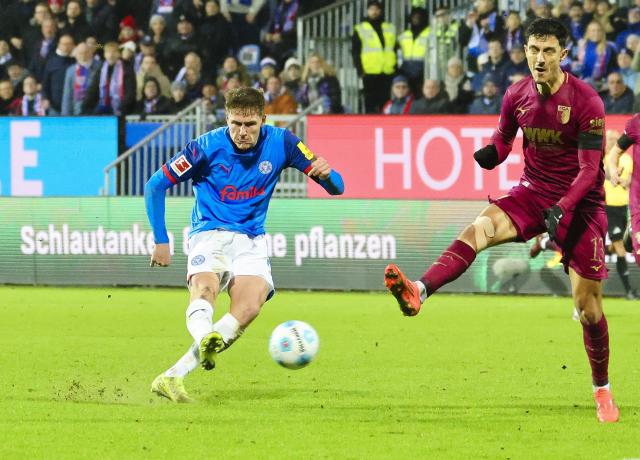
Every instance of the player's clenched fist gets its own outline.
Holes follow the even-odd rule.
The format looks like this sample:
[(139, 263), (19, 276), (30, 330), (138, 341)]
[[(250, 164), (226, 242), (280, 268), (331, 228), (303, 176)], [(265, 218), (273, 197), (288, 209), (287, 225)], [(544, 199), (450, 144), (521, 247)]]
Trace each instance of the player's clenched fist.
[(478, 150), (474, 154), (474, 159), (483, 169), (487, 169), (492, 170), (498, 163), (498, 153), (496, 147), (492, 144), (490, 144)]
[(167, 242), (162, 244), (156, 244), (154, 248), (153, 252), (151, 256), (150, 265), (152, 267), (156, 266), (165, 267), (169, 266), (171, 259), (169, 244)]
[(327, 161), (323, 157), (319, 157), (311, 163), (312, 168), (309, 172), (307, 176), (312, 177), (316, 176), (323, 180), (328, 178), (331, 172), (331, 169)]

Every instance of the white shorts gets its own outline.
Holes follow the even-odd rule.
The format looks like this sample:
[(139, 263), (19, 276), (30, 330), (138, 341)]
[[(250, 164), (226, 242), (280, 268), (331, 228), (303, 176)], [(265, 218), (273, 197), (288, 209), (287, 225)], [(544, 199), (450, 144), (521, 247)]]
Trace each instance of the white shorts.
[(263, 235), (252, 238), (244, 234), (223, 230), (213, 230), (197, 233), (190, 238), (189, 245), (187, 280), (196, 273), (210, 272), (217, 273), (220, 278), (220, 291), (226, 289), (233, 277), (245, 275), (262, 277), (267, 283), (270, 289), (267, 300), (274, 294), (274, 285), (271, 273), (271, 268), (266, 241)]

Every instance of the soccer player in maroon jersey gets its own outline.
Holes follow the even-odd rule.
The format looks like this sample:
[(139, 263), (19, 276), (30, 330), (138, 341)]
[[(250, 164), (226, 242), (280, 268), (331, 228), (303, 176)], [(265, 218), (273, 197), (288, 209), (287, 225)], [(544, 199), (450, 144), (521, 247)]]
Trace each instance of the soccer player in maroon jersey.
[[(625, 235), (625, 240), (629, 237), (635, 259), (637, 264), (640, 265), (640, 114), (637, 114), (627, 121), (623, 135), (617, 141), (609, 153), (609, 163), (607, 166), (611, 182), (616, 186), (620, 181), (620, 176), (619, 161), (621, 154), (633, 145), (632, 157), (634, 165), (630, 185), (629, 200), (630, 216), (631, 214), (630, 228)], [(626, 240), (624, 245), (627, 246)]]
[(489, 144), (474, 153), (475, 160), (482, 168), (492, 169), (504, 161), (510, 152), (518, 127), (523, 130), (524, 171), (519, 183), (505, 196), (492, 201), (441, 255), (418, 281), (410, 281), (394, 263), (385, 268), (385, 283), (398, 302), (403, 313), (408, 316), (418, 315), (422, 302), (444, 285), (456, 279), (469, 267), (481, 250), (504, 243), (515, 241), (523, 242), (546, 231), (562, 250), (564, 267), (569, 276), (575, 305), (580, 313), (584, 343), (591, 367), (598, 420), (602, 422), (616, 422), (620, 416), (610, 391), (608, 376), (609, 343), (607, 322), (602, 309), (602, 280), (608, 277), (604, 257), (604, 241), (607, 225), (604, 203), (603, 137), (604, 131), (604, 107), (601, 99), (592, 87), (561, 69), (560, 63), (567, 55), (566, 45), (569, 33), (562, 23), (554, 19), (535, 19), (526, 30), (525, 50), (531, 75), (508, 88), (503, 100), (499, 124)]

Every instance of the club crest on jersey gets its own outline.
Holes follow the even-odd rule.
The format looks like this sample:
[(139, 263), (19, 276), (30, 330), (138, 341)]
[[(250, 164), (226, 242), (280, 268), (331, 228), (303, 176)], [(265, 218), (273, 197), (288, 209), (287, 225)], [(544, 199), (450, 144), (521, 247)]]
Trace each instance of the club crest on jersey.
[(265, 174), (265, 175), (270, 173), (273, 169), (272, 163), (269, 161), (265, 160), (260, 163), (258, 167), (260, 173)]
[(570, 106), (557, 105), (557, 121), (558, 121), (562, 124), (566, 124), (569, 122), (571, 110)]
[(187, 159), (185, 155), (182, 155), (179, 157), (170, 164), (171, 169), (175, 172), (177, 176), (181, 177), (183, 175), (192, 168), (192, 166)]

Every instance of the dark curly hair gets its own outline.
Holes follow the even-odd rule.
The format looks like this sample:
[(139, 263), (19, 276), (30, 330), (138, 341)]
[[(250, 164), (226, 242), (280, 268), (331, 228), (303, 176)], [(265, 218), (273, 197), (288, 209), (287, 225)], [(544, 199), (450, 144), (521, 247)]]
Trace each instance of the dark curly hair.
[(550, 36), (556, 37), (560, 45), (563, 50), (567, 45), (569, 35), (569, 31), (561, 21), (551, 18), (548, 19), (544, 18), (538, 18), (531, 22), (531, 23), (527, 28), (525, 32), (525, 43), (528, 43), (529, 37), (533, 36), (537, 37)]

